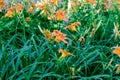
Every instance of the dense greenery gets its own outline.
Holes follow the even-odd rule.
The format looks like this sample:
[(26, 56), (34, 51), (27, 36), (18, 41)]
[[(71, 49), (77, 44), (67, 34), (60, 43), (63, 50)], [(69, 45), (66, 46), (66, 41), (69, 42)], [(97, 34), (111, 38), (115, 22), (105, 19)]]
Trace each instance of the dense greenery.
[[(120, 18), (120, 11), (116, 4), (113, 4), (112, 8), (105, 8), (106, 5), (100, 1), (93, 5), (93, 3), (89, 2), (80, 2), (80, 4), (75, 7), (75, 11), (74, 9), (70, 10), (70, 13), (67, 13), (68, 8), (67, 10), (68, 1), (59, 2), (58, 1), (59, 5), (54, 5), (54, 11), (46, 15), (43, 13), (42, 15), (43, 8), (40, 7), (40, 9), (36, 9), (36, 7), (32, 6), (34, 11), (32, 12), (27, 11), (30, 6), (29, 2), (25, 1), (20, 4), (25, 7), (20, 9), (18, 13), (16, 8), (15, 13), (10, 16), (6, 15), (8, 10), (6, 9), (9, 7), (1, 7), (2, 11), (0, 13), (0, 78), (3, 80), (19, 80), (23, 79), (28, 80), (35, 80), (39, 79), (42, 80), (46, 79), (50, 80), (57, 79), (65, 79), (69, 80), (74, 79), (89, 80), (111, 80), (115, 79), (116, 80), (120, 79), (120, 69), (118, 70), (119, 65), (120, 67), (120, 59), (118, 55), (112, 53), (114, 45), (115, 46), (119, 46), (120, 44), (120, 38), (119, 34), (115, 32), (115, 26), (118, 26), (118, 30), (119, 30)], [(49, 40), (46, 38), (47, 34), (45, 34), (44, 30), (48, 30), (52, 33), (55, 30), (61, 31), (62, 33), (66, 34), (67, 38), (69, 38), (70, 39), (66, 39), (67, 43), (67, 45), (64, 41), (60, 41), (56, 42), (55, 37)], [(50, 19), (49, 20), (48, 15), (53, 15), (60, 9), (64, 10), (68, 17), (67, 20), (58, 20), (55, 18)], [(80, 25), (77, 26), (75, 31), (74, 31), (67, 29), (63, 29), (67, 26), (75, 22), (80, 22)], [(71, 55), (63, 57), (62, 58), (62, 53), (60, 53), (59, 49), (62, 49), (68, 51)], [(10, 6), (14, 4), (12, 4), (7, 5)], [(49, 12), (49, 7), (47, 8)], [(17, 6), (17, 4), (13, 5)], [(48, 2), (46, 5), (49, 4)], [(28, 20), (25, 19), (28, 18)], [(13, 2), (16, 3), (18, 2)]]

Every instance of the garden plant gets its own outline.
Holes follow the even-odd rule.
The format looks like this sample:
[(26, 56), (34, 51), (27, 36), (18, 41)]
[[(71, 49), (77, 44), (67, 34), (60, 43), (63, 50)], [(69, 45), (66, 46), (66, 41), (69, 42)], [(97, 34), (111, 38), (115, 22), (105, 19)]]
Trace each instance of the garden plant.
[(120, 7), (120, 0), (43, 0), (35, 2), (28, 0), (20, 0), (22, 1), (13, 0), (8, 3), (4, 0), (0, 0), (0, 80), (120, 80)]

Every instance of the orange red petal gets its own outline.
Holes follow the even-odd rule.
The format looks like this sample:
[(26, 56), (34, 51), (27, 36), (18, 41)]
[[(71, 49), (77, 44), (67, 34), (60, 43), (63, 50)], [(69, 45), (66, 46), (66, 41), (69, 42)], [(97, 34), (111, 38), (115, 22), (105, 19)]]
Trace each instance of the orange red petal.
[(64, 11), (62, 10), (58, 10), (55, 14), (56, 21), (57, 20), (66, 20), (66, 15)]
[(63, 42), (67, 44), (68, 44), (66, 40), (67, 39), (69, 39), (65, 36), (67, 35), (57, 30), (54, 30), (52, 33), (52, 34), (55, 38), (55, 41), (58, 42)]
[(120, 47), (112, 47), (114, 48), (113, 53), (117, 54), (120, 58)]
[(79, 22), (75, 22), (65, 27), (64, 29), (68, 29), (74, 31), (76, 31), (76, 27), (82, 23)]
[(63, 58), (68, 56), (72, 54), (71, 53), (66, 51), (67, 50), (59, 49), (58, 52), (62, 54), (61, 57)]
[(0, 0), (0, 7), (5, 7), (6, 5), (3, 0)]

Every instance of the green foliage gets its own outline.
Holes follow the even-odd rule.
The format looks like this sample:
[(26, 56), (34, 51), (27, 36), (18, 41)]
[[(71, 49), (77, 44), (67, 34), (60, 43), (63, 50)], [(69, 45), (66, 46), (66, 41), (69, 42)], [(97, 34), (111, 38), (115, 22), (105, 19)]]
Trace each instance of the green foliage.
[[(89, 4), (82, 4), (77, 7), (76, 12), (70, 13), (70, 17), (68, 22), (62, 21), (58, 21), (54, 19), (50, 20), (45, 16), (42, 15), (40, 10), (33, 13), (29, 13), (26, 9), (23, 10), (18, 14), (11, 18), (5, 17), (1, 17), (4, 16), (4, 12), (0, 13), (0, 78), (3, 80), (19, 80), (23, 79), (27, 80), (34, 79), (44, 80), (64, 79), (69, 80), (73, 79), (90, 80), (111, 80), (116, 79), (116, 80), (120, 79), (119, 74), (116, 73), (116, 64), (120, 64), (120, 58), (112, 53), (111, 47), (115, 46), (120, 45), (120, 36), (116, 39), (114, 39), (114, 23), (119, 23), (120, 25), (120, 17), (117, 18), (115, 17), (120, 15), (120, 14), (118, 9), (109, 10), (109, 9), (105, 11), (105, 10), (102, 9), (102, 5), (98, 5), (95, 7)], [(54, 30), (58, 30), (66, 34), (69, 39), (70, 37), (70, 40), (68, 40), (68, 46), (62, 42), (48, 41), (45, 37), (40, 31), (38, 27), (39, 26), (44, 30), (48, 29), (52, 32)], [(79, 25), (76, 32), (71, 31), (67, 29), (65, 31), (63, 28), (68, 25), (77, 21), (81, 22), (81, 25)], [(61, 54), (58, 51), (60, 48), (65, 49), (75, 56), (76, 57), (70, 56), (64, 58), (61, 58)], [(91, 32), (93, 28), (94, 30), (93, 37), (89, 37)], [(78, 37), (83, 37), (85, 40), (85, 42), (80, 41)], [(26, 22), (26, 17), (30, 17), (30, 22)], [(74, 68), (74, 71), (72, 71), (72, 68)], [(71, 74), (74, 73), (74, 75)]]

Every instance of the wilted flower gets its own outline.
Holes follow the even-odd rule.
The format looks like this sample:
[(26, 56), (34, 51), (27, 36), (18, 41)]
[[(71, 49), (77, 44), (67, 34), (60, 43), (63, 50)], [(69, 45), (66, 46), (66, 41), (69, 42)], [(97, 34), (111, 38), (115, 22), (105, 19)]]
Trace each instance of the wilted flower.
[(44, 30), (43, 33), (47, 39), (49, 41), (52, 37), (52, 33), (48, 30)]
[(75, 79), (73, 78), (75, 75), (75, 67), (71, 67), (72, 79)]
[(75, 22), (71, 24), (70, 25), (65, 27), (64, 29), (67, 29), (68, 27), (69, 30), (76, 31), (76, 27), (82, 23), (79, 22)]
[(116, 49), (113, 50), (113, 53), (117, 54), (120, 58), (120, 47), (112, 47)]
[(30, 17), (26, 17), (26, 21), (29, 22), (30, 22), (31, 18), (30, 20)]
[(119, 26), (117, 22), (117, 24), (114, 23), (114, 30), (115, 38), (116, 40), (119, 35), (120, 37), (119, 29), (118, 31)]
[(92, 38), (95, 31), (94, 27), (90, 33), (90, 38)]
[(66, 51), (67, 50), (59, 49), (58, 52), (63, 54), (60, 56), (63, 58), (71, 55), (72, 56), (76, 56), (72, 54), (71, 53)]
[(117, 67), (116, 72), (118, 74), (120, 74), (120, 64), (117, 64), (116, 67)]

